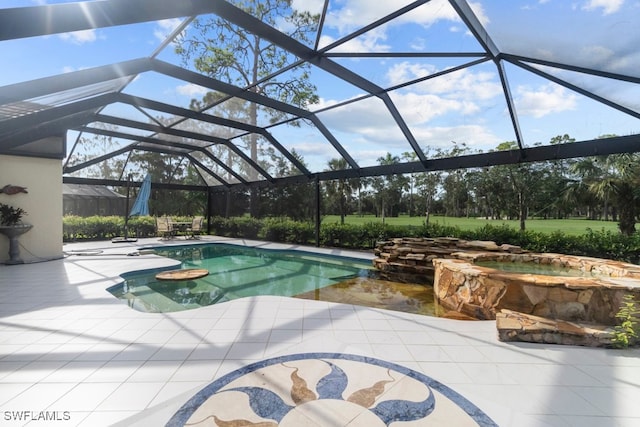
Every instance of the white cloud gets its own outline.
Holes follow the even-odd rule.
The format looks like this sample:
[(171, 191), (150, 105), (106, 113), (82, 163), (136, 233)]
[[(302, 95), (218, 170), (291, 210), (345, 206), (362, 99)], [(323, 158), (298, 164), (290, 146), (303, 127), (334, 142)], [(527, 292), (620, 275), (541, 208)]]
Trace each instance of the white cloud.
[(438, 117), (454, 112), (465, 114), (472, 114), (479, 111), (479, 107), (474, 103), (470, 101), (463, 101), (448, 99), (432, 94), (425, 94), (409, 93), (403, 94), (397, 93), (392, 95), (392, 99), (397, 106), (403, 116), (404, 120), (410, 125), (416, 125), (425, 124), (433, 120)]
[[(390, 93), (391, 98), (414, 136), (421, 146), (447, 147), (452, 140), (464, 142), (479, 148), (494, 148), (499, 140), (485, 125), (483, 111), (488, 108), (495, 108), (497, 96), (502, 101), (502, 90), (495, 73), (465, 69)], [(371, 98), (318, 114), (319, 117), (339, 139), (344, 138), (348, 140), (348, 151), (352, 151), (366, 146), (368, 151), (395, 152), (409, 151), (410, 147), (406, 138), (399, 129), (385, 105), (377, 98)], [(406, 61), (389, 67), (387, 78), (390, 85), (398, 84), (439, 71), (435, 66), (428, 64), (419, 64)], [(320, 103), (313, 108), (321, 109), (335, 104), (343, 100), (321, 99)], [(453, 125), (447, 126), (448, 116), (457, 117), (456, 121), (460, 126)], [(439, 120), (442, 124), (434, 126)]]
[(324, 5), (324, 0), (292, 0), (291, 5), (292, 9), (301, 12), (308, 12), (314, 14), (318, 14), (322, 12)]
[[(424, 93), (441, 95), (451, 99), (459, 99), (468, 101), (485, 100), (501, 95), (502, 89), (495, 73), (483, 71), (475, 72), (469, 69), (463, 69), (411, 86), (410, 90), (420, 93)], [(391, 86), (397, 85), (414, 79), (431, 75), (440, 70), (429, 64), (410, 63), (405, 61), (390, 68), (387, 74), (387, 78)]]
[(446, 21), (461, 22), (458, 15), (447, 0), (432, 0), (432, 1), (400, 17), (397, 23), (414, 23), (425, 26), (430, 26), (439, 21), (445, 20)]
[[(370, 51), (385, 52), (390, 50), (390, 46), (384, 43), (387, 39), (387, 32), (390, 27), (408, 24), (414, 24), (429, 27), (440, 21), (449, 21), (454, 23), (449, 30), (453, 32), (465, 32), (470, 35), (469, 31), (465, 29), (460, 18), (447, 0), (433, 0), (406, 13), (379, 27), (373, 29), (333, 51), (338, 52), (349, 52)], [(380, 2), (372, 2), (368, 0), (345, 0), (339, 3), (331, 3), (333, 8), (328, 11), (324, 27), (337, 30), (337, 37), (328, 37), (326, 33), (322, 35), (320, 47), (326, 46), (340, 37), (369, 24), (407, 5), (406, 0), (387, 0)], [(482, 24), (488, 24), (489, 20), (481, 4), (470, 1), (469, 5)], [(424, 42), (415, 38), (412, 48), (418, 50), (424, 47)], [(337, 4), (342, 5), (338, 9)]]
[[(386, 34), (379, 29), (370, 31), (331, 50), (331, 52), (387, 52), (391, 50), (390, 46), (382, 43), (386, 38)], [(323, 35), (320, 40), (319, 47), (322, 48), (332, 43), (336, 40), (329, 36)]]
[(182, 23), (182, 19), (178, 18), (172, 18), (174, 19), (169, 19), (158, 21), (156, 27), (154, 31), (154, 35), (158, 40), (164, 41), (167, 37), (170, 34)]
[(295, 149), (296, 152), (303, 155), (303, 157), (320, 156), (324, 156), (330, 153), (327, 146), (328, 142), (322, 141), (318, 142), (306, 141), (300, 141), (292, 144), (291, 148)]
[[(377, 165), (378, 163), (377, 159), (384, 157), (390, 151), (385, 149), (371, 150), (372, 149), (366, 150), (360, 149), (353, 147), (349, 148), (349, 152), (359, 166)], [(407, 151), (411, 150), (407, 143)]]
[(187, 84), (181, 85), (176, 87), (176, 92), (181, 95), (188, 96), (192, 98), (198, 96), (202, 96), (206, 94), (209, 90), (206, 88), (193, 84)]
[(426, 49), (427, 43), (426, 39), (425, 39), (421, 37), (417, 37), (415, 38), (414, 38), (410, 45), (410, 48), (416, 51), (425, 51)]
[[(345, 0), (341, 8), (333, 9), (328, 12), (325, 24), (330, 27), (338, 29), (340, 33), (344, 34), (352, 30), (369, 24), (407, 5), (406, 0), (389, 0), (372, 2), (371, 0)], [(460, 22), (458, 15), (446, 0), (433, 0), (395, 19), (390, 25), (400, 25), (408, 23), (413, 23), (425, 26), (429, 26), (441, 20)], [(485, 23), (486, 17), (480, 4), (471, 2), (470, 5), (481, 21)]]
[(589, 0), (583, 5), (582, 9), (589, 11), (594, 11), (602, 9), (603, 15), (607, 15), (612, 14), (620, 10), (620, 9), (624, 3), (624, 0)]
[(494, 148), (502, 141), (499, 137), (492, 133), (488, 127), (480, 125), (464, 125), (452, 127), (418, 127), (413, 133), (423, 149), (427, 147), (434, 149), (441, 148), (447, 150), (451, 148), (452, 140), (461, 143), (466, 143), (469, 148), (487, 150)]
[(92, 30), (85, 30), (66, 33), (62, 33), (57, 36), (64, 41), (68, 41), (74, 44), (80, 45), (81, 44), (94, 42), (97, 38), (96, 30), (90, 29)]
[[(450, 100), (438, 96), (413, 93), (401, 94), (392, 94), (393, 103), (397, 106), (412, 134), (421, 146), (443, 146), (452, 140), (468, 142), (475, 146), (496, 146), (498, 139), (490, 131), (481, 124), (474, 123), (448, 127), (435, 127), (428, 124), (438, 118), (450, 113), (459, 113), (464, 115), (477, 114), (481, 110), (475, 103), (464, 100)], [(346, 138), (349, 152), (367, 147), (367, 151), (375, 151), (377, 155), (373, 159), (380, 157), (379, 153), (409, 151), (411, 148), (406, 138), (401, 132), (384, 104), (374, 99), (364, 100), (319, 114), (319, 118), (339, 139)], [(335, 101), (322, 100), (323, 106), (335, 104)]]
[(551, 114), (575, 109), (577, 104), (577, 95), (567, 92), (563, 87), (550, 83), (533, 90), (529, 87), (522, 86), (517, 88), (517, 93), (516, 106), (518, 114), (523, 115), (529, 115), (538, 118)]
[(586, 46), (581, 49), (581, 53), (582, 57), (587, 58), (591, 63), (596, 64), (604, 64), (614, 59), (615, 55), (615, 52), (608, 48), (603, 46), (592, 45)]
[(386, 76), (390, 86), (395, 86), (417, 78), (424, 77), (432, 74), (438, 70), (435, 66), (428, 64), (421, 64), (405, 61), (391, 67), (387, 72)]
[[(375, 136), (376, 133), (380, 133), (383, 129), (382, 133), (389, 132), (398, 133), (397, 127), (384, 103), (376, 98), (372, 97), (324, 112), (317, 114), (328, 127), (344, 132), (361, 135), (370, 135)], [(334, 100), (321, 100), (319, 106), (321, 108), (325, 106), (337, 104)]]
[[(493, 148), (503, 140), (494, 134), (481, 117), (474, 116), (481, 111), (481, 106), (465, 99), (449, 99), (432, 94), (410, 93), (396, 93), (391, 94), (392, 99), (419, 145), (423, 147), (450, 149), (451, 141), (466, 142), (471, 148), (486, 150)], [(406, 138), (401, 132), (384, 104), (375, 98), (371, 98), (317, 114), (320, 119), (360, 165), (373, 165), (388, 152), (395, 154), (413, 150)], [(432, 125), (439, 119), (448, 114), (461, 115), (469, 118), (459, 125)], [(322, 98), (318, 107), (323, 108), (340, 102)], [(295, 148), (302, 153), (318, 147), (307, 145)]]

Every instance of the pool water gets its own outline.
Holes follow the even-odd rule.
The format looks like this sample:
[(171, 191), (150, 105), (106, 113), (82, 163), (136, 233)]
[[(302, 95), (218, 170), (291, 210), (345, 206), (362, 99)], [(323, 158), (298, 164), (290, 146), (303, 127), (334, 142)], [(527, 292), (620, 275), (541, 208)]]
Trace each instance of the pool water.
[(542, 264), (531, 262), (510, 262), (488, 261), (477, 261), (476, 265), (495, 269), (507, 272), (553, 276), (574, 277), (589, 277), (598, 276), (598, 274), (556, 265), (546, 264)]
[(440, 306), (435, 299), (432, 286), (417, 284), (393, 282), (372, 277), (355, 277), (329, 286), (296, 295), (296, 298), (335, 302), (365, 306), (438, 317), (450, 314)]
[(207, 269), (211, 274), (200, 279), (183, 281), (159, 281), (154, 278), (158, 271), (132, 273), (123, 275), (125, 282), (108, 289), (112, 294), (128, 303), (132, 308), (147, 312), (167, 312), (178, 311), (200, 307), (247, 296), (265, 295), (291, 296), (312, 291), (356, 277), (366, 277), (375, 273), (370, 261), (351, 258), (336, 257), (319, 255), (306, 252), (265, 250), (225, 244), (214, 244), (155, 249), (157, 254), (181, 261), (181, 268), (192, 268)]
[(107, 290), (136, 310), (147, 312), (171, 312), (192, 309), (247, 296), (264, 295), (276, 295), (360, 305), (433, 316), (446, 315), (434, 300), (432, 286), (392, 282), (381, 279), (369, 261), (351, 258), (328, 256), (298, 251), (278, 251), (223, 244), (211, 244), (155, 249), (157, 254), (181, 261), (181, 268), (205, 268), (211, 273), (202, 279), (182, 281), (159, 281), (154, 278), (159, 270), (124, 274), (124, 282)]

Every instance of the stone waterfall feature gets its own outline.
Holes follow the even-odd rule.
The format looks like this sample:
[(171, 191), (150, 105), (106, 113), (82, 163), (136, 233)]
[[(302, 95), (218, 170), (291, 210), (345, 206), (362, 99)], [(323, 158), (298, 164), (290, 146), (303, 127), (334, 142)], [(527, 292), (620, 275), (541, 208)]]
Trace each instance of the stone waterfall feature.
[(399, 280), (428, 284), (433, 283), (435, 296), (443, 307), (477, 319), (496, 320), (499, 340), (597, 346), (611, 346), (613, 329), (618, 321), (615, 316), (625, 295), (631, 294), (640, 303), (640, 266), (604, 259), (545, 253), (529, 253), (516, 246), (497, 245), (493, 242), (477, 241), (443, 238), (427, 239), (399, 238), (378, 243), (374, 265), (384, 274)]
[(520, 253), (524, 252), (520, 247), (511, 245), (498, 245), (494, 242), (488, 241), (470, 241), (454, 238), (443, 237), (433, 238), (413, 238), (403, 237), (377, 243), (374, 253), (376, 257), (373, 262), (375, 267), (385, 276), (390, 277), (394, 281), (417, 283), (432, 284), (434, 271), (433, 259), (455, 258), (454, 254), (465, 251)]

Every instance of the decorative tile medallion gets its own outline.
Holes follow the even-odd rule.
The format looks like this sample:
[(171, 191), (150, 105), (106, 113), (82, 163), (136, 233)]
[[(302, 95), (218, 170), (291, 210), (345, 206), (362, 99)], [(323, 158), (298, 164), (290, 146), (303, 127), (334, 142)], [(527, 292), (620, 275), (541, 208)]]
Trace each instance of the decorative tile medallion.
[(226, 427), (321, 427), (435, 426), (498, 426), (486, 414), (459, 394), (425, 375), (402, 366), (376, 359), (354, 355), (335, 353), (306, 353), (283, 356), (248, 365), (218, 379), (199, 392), (177, 411), (168, 423), (167, 427), (197, 426)]

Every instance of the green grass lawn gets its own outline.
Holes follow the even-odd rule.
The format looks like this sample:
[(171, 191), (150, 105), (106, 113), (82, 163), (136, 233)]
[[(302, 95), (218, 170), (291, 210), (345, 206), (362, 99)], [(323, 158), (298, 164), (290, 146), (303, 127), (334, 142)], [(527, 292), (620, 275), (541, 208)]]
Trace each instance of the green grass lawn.
[[(580, 219), (531, 219), (526, 221), (525, 225), (527, 230), (545, 233), (551, 233), (557, 231), (561, 231), (568, 235), (578, 235), (583, 234), (589, 229), (598, 231), (603, 230), (607, 231), (618, 232), (618, 223), (613, 221), (603, 221)], [(505, 224), (515, 229), (519, 229), (519, 221), (515, 220), (488, 220), (476, 218), (461, 218), (437, 216), (430, 216), (430, 222), (448, 226), (454, 226), (464, 230), (471, 230), (482, 227), (487, 224), (498, 226)], [(410, 225), (419, 226), (424, 224), (425, 217), (418, 217), (400, 216), (398, 217), (387, 217), (384, 222), (391, 225)], [(370, 215), (360, 216), (354, 215), (350, 215), (345, 218), (345, 223), (354, 224), (361, 224), (375, 222), (382, 222), (381, 218)], [(339, 223), (341, 218), (337, 215), (328, 215), (323, 217), (323, 223)]]

